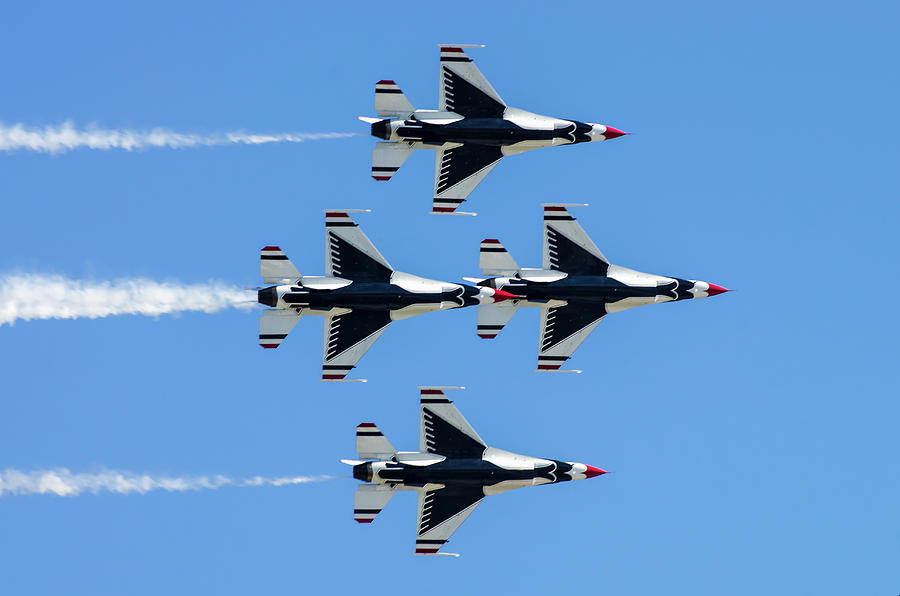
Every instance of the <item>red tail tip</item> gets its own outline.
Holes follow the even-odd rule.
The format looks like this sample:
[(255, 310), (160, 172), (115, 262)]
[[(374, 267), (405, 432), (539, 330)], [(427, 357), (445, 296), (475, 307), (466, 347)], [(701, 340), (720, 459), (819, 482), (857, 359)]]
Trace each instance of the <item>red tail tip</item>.
[(584, 474), (588, 478), (602, 475), (607, 473), (606, 471), (586, 464), (586, 470)]
[(630, 134), (612, 127), (607, 126), (604, 135), (605, 139), (611, 139)]
[(707, 292), (708, 296), (714, 296), (723, 293), (731, 291), (731, 290), (722, 287), (714, 284), (710, 283)]

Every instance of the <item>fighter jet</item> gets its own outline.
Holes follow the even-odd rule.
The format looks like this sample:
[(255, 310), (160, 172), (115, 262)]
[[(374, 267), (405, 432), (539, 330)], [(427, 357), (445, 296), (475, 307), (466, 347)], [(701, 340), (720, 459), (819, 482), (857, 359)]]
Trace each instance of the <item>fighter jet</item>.
[(438, 552), (484, 497), (523, 487), (589, 478), (605, 474), (604, 470), (585, 464), (524, 456), (488, 446), (445, 395), (444, 391), (462, 387), (420, 387), (420, 437), (419, 450), (415, 452), (398, 452), (373, 423), (362, 423), (357, 427), (356, 440), (357, 460), (340, 460), (353, 467), (353, 476), (366, 483), (358, 486), (354, 500), (354, 519), (360, 523), (371, 523), (397, 490), (413, 490), (418, 492), (417, 526), (415, 555), (460, 555)]
[(487, 279), (465, 277), (480, 286), (501, 289), (524, 298), (506, 303), (479, 307), (477, 333), (483, 339), (494, 339), (521, 306), (540, 307), (540, 339), (537, 372), (582, 372), (578, 370), (561, 370), (562, 366), (606, 315), (640, 305), (714, 296), (730, 290), (711, 283), (644, 273), (611, 264), (568, 211), (567, 207), (587, 205), (548, 203), (544, 205), (543, 261), (541, 269), (521, 268), (497, 239), (484, 239), (480, 246), (480, 267), (484, 276), (498, 276)]
[(475, 45), (440, 44), (440, 80), (438, 110), (416, 110), (393, 80), (382, 80), (376, 84), (374, 105), (378, 118), (358, 117), (371, 125), (371, 135), (388, 142), (378, 142), (373, 152), (372, 175), (376, 180), (389, 180), (414, 150), (425, 148), (437, 150), (432, 214), (475, 214), (455, 211), (465, 199), (503, 157), (538, 148), (612, 139), (627, 134), (610, 126), (544, 116), (507, 106), (462, 48), (485, 46)]
[(264, 348), (277, 348), (304, 314), (325, 316), (325, 329), (322, 374), (322, 381), (364, 381), (345, 377), (391, 322), (427, 312), (493, 302), (514, 297), (502, 290), (431, 280), (394, 270), (348, 214), (362, 210), (326, 210), (326, 272), (324, 277), (303, 276), (278, 246), (266, 246), (260, 252), (260, 272), (265, 284), (275, 284), (258, 290), (258, 302), (272, 309), (263, 311), (259, 325), (259, 343)]

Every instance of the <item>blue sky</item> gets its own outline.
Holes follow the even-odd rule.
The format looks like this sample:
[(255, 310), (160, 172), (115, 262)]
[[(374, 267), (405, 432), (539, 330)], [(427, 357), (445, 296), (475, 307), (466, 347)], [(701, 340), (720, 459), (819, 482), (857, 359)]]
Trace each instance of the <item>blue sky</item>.
[(522, 311), (493, 343), (476, 338), (474, 308), (422, 316), (393, 325), (356, 369), (369, 384), (320, 384), (321, 320), (303, 320), (280, 349), (265, 352), (256, 345), (257, 311), (22, 322), (0, 328), (4, 384), (0, 406), (0, 469), (120, 469), (158, 474), (348, 475), (337, 459), (354, 455), (354, 425), (374, 420), (399, 449), (417, 446), (417, 384), (467, 385), (453, 399), (490, 444), (521, 453), (589, 463), (616, 473), (586, 482), (516, 491), (486, 500), (452, 538), (459, 560), (413, 558), (415, 497), (401, 493), (370, 527), (352, 522), (352, 478), (289, 487), (233, 488), (181, 494), (0, 497), (2, 592), (16, 594), (374, 593), (425, 588), (432, 592), (587, 590), (612, 594), (896, 593), (900, 568), (896, 398), (898, 155), (897, 7), (889, 3), (813, 3), (572, 5), (556, 12), (483, 3), (375, 5), (162, 3), (126, 6), (116, 3), (6, 5), (0, 11), (0, 123), (39, 126), (62, 123), (195, 132), (368, 132), (354, 117), (371, 113), (374, 82), (394, 78), (417, 107), (437, 107), (437, 42), (487, 43), (470, 54), (507, 103), (534, 112), (605, 123), (636, 134), (607, 143), (534, 152), (504, 160), (469, 199), (477, 218), (429, 217), (434, 162), (430, 153), (413, 155), (389, 184), (370, 180), (371, 137), (252, 147), (0, 154), (0, 273), (33, 272), (96, 280), (128, 277), (257, 285), (259, 247), (278, 243), (307, 275), (323, 273), (323, 213), (325, 207), (372, 208), (357, 221), (396, 268), (440, 280), (477, 274), (478, 241), (498, 236), (523, 266), (540, 266), (540, 202), (588, 202), (574, 214), (612, 262), (644, 271), (705, 280), (739, 290), (716, 298), (635, 309), (607, 318), (571, 361), (583, 375), (536, 375), (537, 311)]

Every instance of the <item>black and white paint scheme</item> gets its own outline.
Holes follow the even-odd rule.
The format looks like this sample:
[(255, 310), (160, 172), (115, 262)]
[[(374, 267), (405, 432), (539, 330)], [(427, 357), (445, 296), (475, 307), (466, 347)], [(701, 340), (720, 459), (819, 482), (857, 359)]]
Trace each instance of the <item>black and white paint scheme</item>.
[(482, 287), (501, 289), (520, 297), (507, 303), (479, 307), (477, 334), (484, 339), (494, 339), (521, 306), (539, 307), (541, 311), (540, 322), (540, 339), (537, 371), (543, 372), (579, 372), (560, 368), (606, 315), (641, 305), (713, 296), (729, 290), (707, 282), (649, 274), (611, 264), (568, 211), (567, 207), (586, 205), (544, 203), (543, 248), (543, 261), (541, 269), (521, 268), (497, 239), (484, 239), (480, 248), (480, 267), (484, 276), (496, 276), (487, 278), (464, 278)]
[(271, 308), (263, 311), (259, 326), (259, 344), (265, 348), (277, 348), (304, 314), (325, 316), (325, 326), (322, 375), (323, 381), (342, 381), (376, 340), (391, 322), (428, 312), (489, 303), (514, 297), (501, 290), (427, 279), (394, 270), (348, 214), (360, 210), (326, 210), (326, 276), (303, 276), (278, 246), (267, 246), (261, 250), (260, 272), (265, 284), (275, 284), (258, 290), (258, 302)]
[(359, 460), (340, 460), (353, 467), (353, 476), (366, 483), (358, 486), (354, 500), (354, 519), (361, 523), (371, 523), (398, 490), (412, 490), (418, 493), (415, 553), (419, 555), (455, 555), (439, 552), (452, 535), (485, 497), (498, 494), (517, 488), (589, 478), (605, 474), (604, 470), (586, 464), (525, 456), (488, 446), (446, 396), (445, 391), (462, 387), (420, 387), (420, 439), (418, 452), (397, 451), (373, 423), (362, 423), (357, 427), (356, 446)]
[(439, 103), (437, 110), (415, 109), (393, 80), (382, 80), (376, 84), (374, 105), (378, 118), (359, 117), (371, 125), (371, 135), (386, 141), (377, 143), (372, 160), (372, 176), (377, 180), (389, 180), (415, 149), (433, 149), (437, 151), (435, 168), (433, 214), (464, 214), (456, 209), (503, 157), (539, 148), (611, 139), (627, 134), (610, 126), (544, 116), (507, 106), (462, 48), (483, 46), (441, 44), (440, 51)]

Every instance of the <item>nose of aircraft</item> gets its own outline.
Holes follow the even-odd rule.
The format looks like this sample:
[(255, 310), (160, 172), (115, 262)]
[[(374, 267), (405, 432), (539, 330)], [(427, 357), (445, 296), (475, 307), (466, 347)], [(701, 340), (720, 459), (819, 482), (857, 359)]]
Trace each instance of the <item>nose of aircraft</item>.
[(520, 297), (510, 293), (503, 290), (497, 289), (493, 289), (493, 302), (501, 302), (510, 299), (515, 299)]
[(707, 293), (709, 296), (713, 296), (730, 291), (730, 290), (720, 286), (713, 284), (709, 283)]
[(584, 474), (588, 479), (593, 477), (602, 475), (607, 473), (606, 471), (589, 465), (585, 465), (586, 469)]
[(691, 295), (685, 297), (699, 298), (713, 296), (731, 291), (730, 290), (720, 286), (706, 282), (701, 281), (691, 280), (693, 287), (689, 290)]
[(520, 297), (505, 291), (489, 287), (479, 286), (478, 288), (479, 292), (477, 298), (481, 304), (488, 304), (500, 302), (505, 300), (521, 298)]
[(571, 466), (571, 470), (569, 473), (573, 479), (590, 478), (602, 475), (607, 473), (605, 470), (581, 463), (573, 462), (567, 462)]
[(607, 140), (623, 136), (628, 134), (630, 134), (612, 127), (600, 124), (592, 124), (592, 127), (588, 134), (593, 141)]

